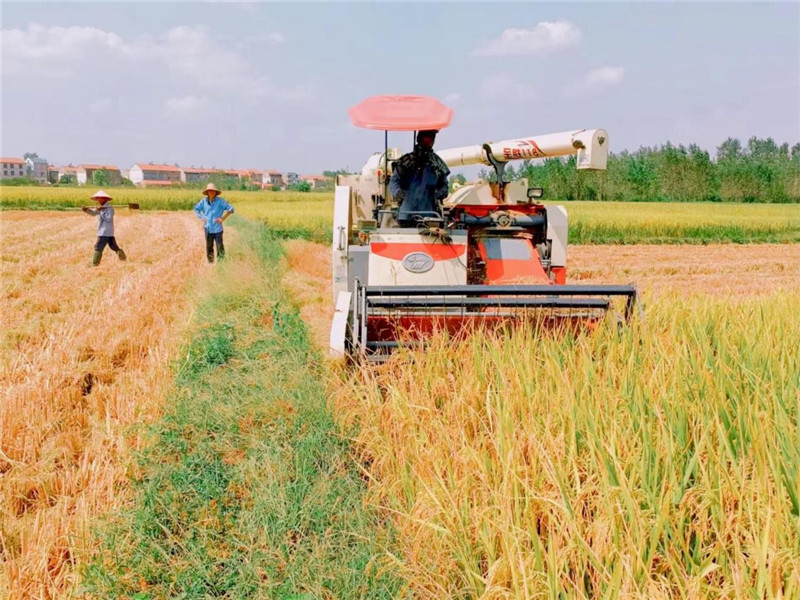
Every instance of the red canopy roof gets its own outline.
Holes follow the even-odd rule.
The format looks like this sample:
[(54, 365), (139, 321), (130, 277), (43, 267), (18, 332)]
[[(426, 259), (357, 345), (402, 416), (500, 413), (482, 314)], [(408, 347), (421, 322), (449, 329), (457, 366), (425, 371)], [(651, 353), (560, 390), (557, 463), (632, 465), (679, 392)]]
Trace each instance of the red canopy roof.
[(354, 125), (365, 128), (381, 130), (398, 131), (413, 131), (433, 129), (437, 130), (447, 127), (450, 123), (453, 114), (453, 110), (432, 97), (414, 95), (381, 95), (368, 98), (349, 109), (348, 113)]

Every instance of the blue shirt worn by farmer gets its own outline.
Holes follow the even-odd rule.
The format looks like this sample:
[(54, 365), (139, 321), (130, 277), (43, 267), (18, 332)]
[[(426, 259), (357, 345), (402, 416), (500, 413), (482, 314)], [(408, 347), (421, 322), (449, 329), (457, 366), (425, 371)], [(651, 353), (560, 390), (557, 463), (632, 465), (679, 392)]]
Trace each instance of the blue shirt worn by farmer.
[(234, 213), (234, 208), (223, 198), (218, 196), (213, 201), (209, 201), (207, 197), (202, 199), (194, 208), (194, 211), (199, 218), (206, 220), (204, 227), (209, 234), (223, 233), (223, 227), (221, 223), (216, 223), (214, 219), (221, 218), (224, 212)]

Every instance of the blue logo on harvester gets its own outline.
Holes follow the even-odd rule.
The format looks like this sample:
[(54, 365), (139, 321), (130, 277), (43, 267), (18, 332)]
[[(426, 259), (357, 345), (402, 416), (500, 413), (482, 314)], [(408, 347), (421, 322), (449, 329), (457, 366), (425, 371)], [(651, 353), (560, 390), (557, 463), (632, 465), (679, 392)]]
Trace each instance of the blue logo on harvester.
[(403, 267), (408, 271), (414, 273), (424, 273), (431, 270), (434, 266), (435, 262), (431, 256), (424, 252), (412, 252), (404, 257), (402, 261)]

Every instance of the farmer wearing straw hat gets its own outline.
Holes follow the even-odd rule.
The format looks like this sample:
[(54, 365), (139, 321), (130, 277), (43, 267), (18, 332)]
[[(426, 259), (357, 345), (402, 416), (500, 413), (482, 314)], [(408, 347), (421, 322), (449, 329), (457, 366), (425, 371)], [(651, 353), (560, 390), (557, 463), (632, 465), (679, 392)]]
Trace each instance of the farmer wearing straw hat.
[(92, 264), (95, 267), (99, 265), (101, 260), (103, 251), (107, 245), (116, 253), (121, 261), (127, 260), (125, 253), (117, 244), (114, 234), (114, 208), (108, 202), (112, 199), (104, 190), (100, 190), (90, 197), (99, 203), (99, 207), (96, 209), (85, 206), (81, 209), (91, 215), (99, 217), (98, 226), (98, 236), (93, 255)]
[(225, 259), (225, 250), (223, 240), (223, 223), (235, 209), (223, 198), (219, 196), (220, 192), (213, 183), (209, 183), (203, 192), (206, 197), (194, 206), (194, 211), (200, 219), (204, 221), (204, 225), (206, 244), (206, 253), (209, 263), (214, 263), (214, 246), (216, 243), (217, 258)]

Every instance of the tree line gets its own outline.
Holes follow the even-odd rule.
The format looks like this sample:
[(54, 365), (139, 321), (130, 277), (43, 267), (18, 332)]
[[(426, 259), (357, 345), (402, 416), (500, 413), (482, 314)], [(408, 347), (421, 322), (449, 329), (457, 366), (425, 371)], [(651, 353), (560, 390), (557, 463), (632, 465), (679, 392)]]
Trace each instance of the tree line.
[[(800, 202), (800, 142), (790, 147), (788, 143), (779, 145), (771, 138), (762, 139), (752, 136), (744, 146), (738, 139), (729, 138), (718, 147), (713, 158), (697, 145), (674, 145), (668, 142), (660, 147), (644, 147), (634, 152), (625, 151), (609, 155), (606, 171), (576, 170), (576, 157), (546, 159), (542, 161), (525, 161), (515, 168), (513, 163), (507, 164), (504, 178), (509, 181), (526, 177), (530, 187), (543, 187), (547, 197), (561, 200), (707, 202), (740, 202), (787, 203)], [(489, 180), (494, 179), (494, 171), (482, 170), (479, 177)]]

